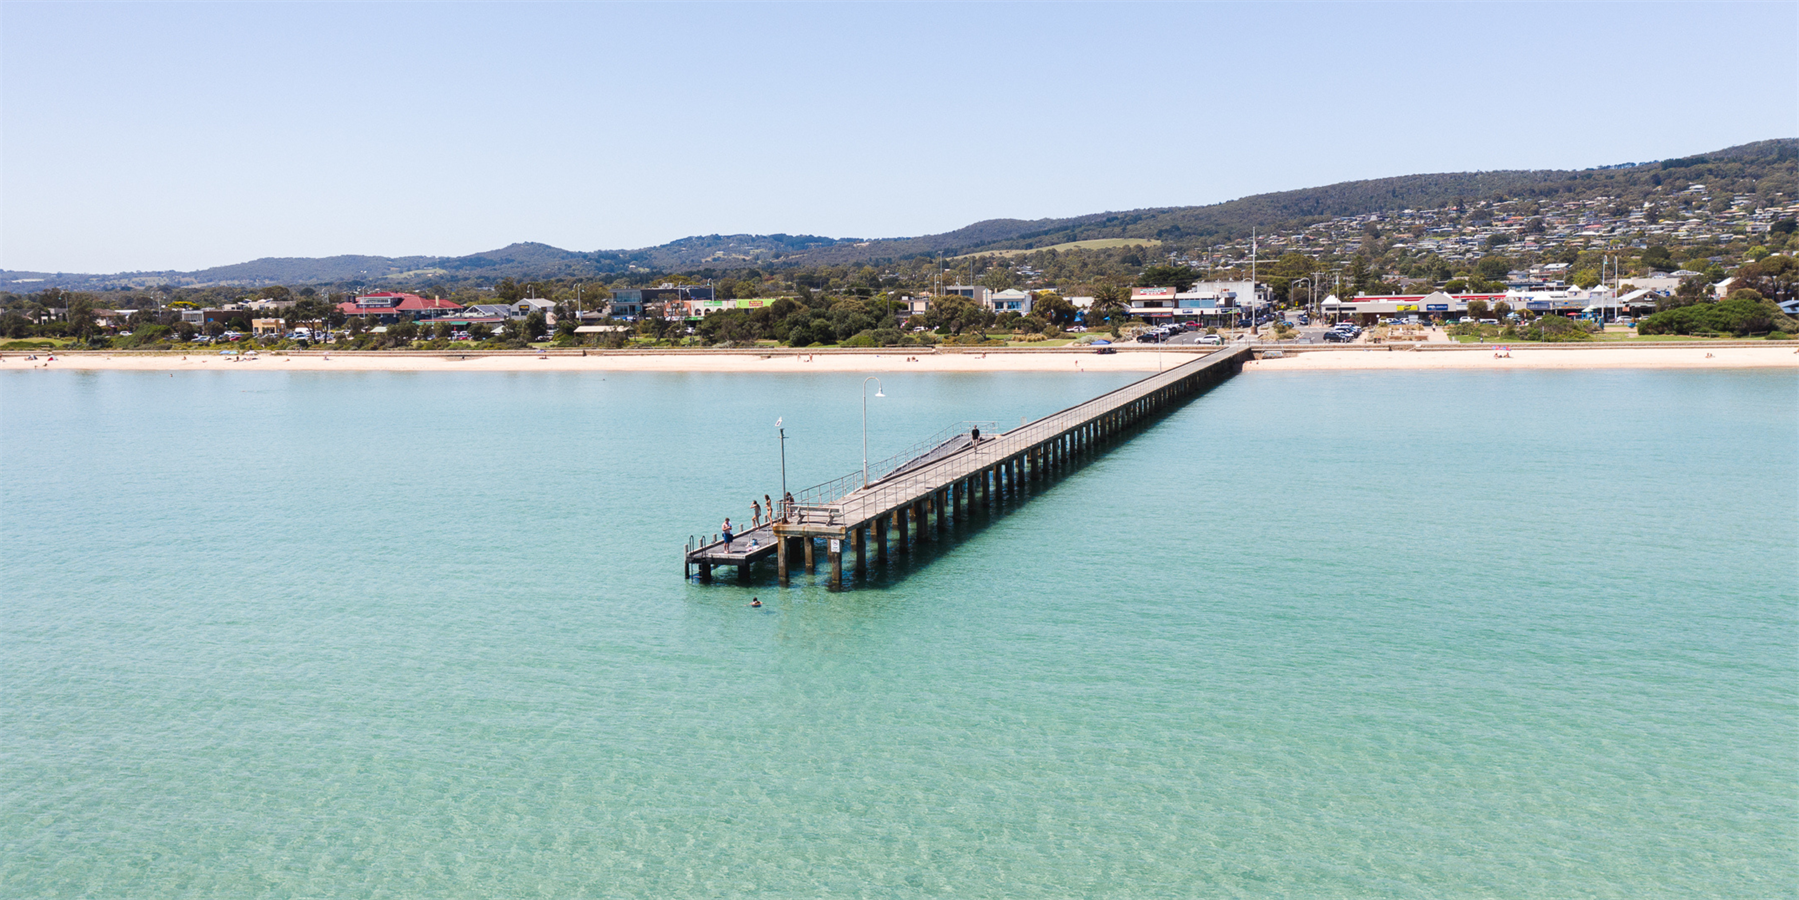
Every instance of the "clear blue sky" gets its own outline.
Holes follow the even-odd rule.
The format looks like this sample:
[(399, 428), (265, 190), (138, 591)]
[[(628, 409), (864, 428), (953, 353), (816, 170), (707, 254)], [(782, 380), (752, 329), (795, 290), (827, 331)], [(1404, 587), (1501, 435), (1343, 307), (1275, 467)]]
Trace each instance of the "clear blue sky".
[(465, 254), (528, 239), (576, 250), (635, 248), (694, 234), (754, 232), (886, 237), (943, 232), (986, 218), (1031, 218), (1222, 201), (1253, 193), (1412, 173), (1512, 168), (1567, 168), (1680, 156), (1759, 139), (1799, 136), (1799, 3), (995, 4), (39, 3), (0, 3), (0, 268), (77, 272), (197, 268), (271, 256)]

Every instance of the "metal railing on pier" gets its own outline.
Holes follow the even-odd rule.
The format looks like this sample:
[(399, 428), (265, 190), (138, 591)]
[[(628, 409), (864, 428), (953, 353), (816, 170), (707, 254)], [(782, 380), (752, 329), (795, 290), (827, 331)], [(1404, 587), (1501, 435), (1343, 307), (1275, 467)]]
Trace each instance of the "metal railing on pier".
[[(940, 461), (876, 481), (871, 475), (869, 486), (850, 491), (837, 500), (804, 504), (807, 523), (831, 526), (854, 525), (886, 511), (917, 500), (953, 482), (972, 475), (1007, 458), (1017, 455), (1120, 407), (1175, 384), (1205, 368), (1215, 355), (1210, 354), (1018, 427), (990, 439), (984, 436), (981, 441)], [(1246, 345), (1222, 351), (1232, 355), (1248, 351)]]
[[(990, 421), (965, 421), (947, 427), (893, 455), (868, 466), (867, 479), (870, 484), (880, 481), (929, 455), (961, 435), (968, 435), (977, 427), (991, 434), (998, 424)], [(864, 486), (864, 472), (859, 469), (844, 476), (806, 488), (795, 494), (794, 506), (798, 508), (815, 507), (834, 502)]]

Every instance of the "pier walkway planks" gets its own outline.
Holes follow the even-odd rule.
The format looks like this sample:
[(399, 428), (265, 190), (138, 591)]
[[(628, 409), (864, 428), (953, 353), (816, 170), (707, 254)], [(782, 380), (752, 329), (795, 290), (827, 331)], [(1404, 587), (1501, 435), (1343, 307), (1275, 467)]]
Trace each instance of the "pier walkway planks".
[(1222, 349), (1006, 432), (939, 446), (887, 475), (830, 502), (794, 506), (777, 522), (736, 537), (728, 550), (719, 542), (687, 548), (686, 565), (699, 567), (701, 580), (709, 580), (713, 565), (734, 565), (743, 580), (754, 562), (775, 555), (780, 581), (786, 585), (802, 554), (806, 571), (816, 569), (818, 543), (824, 542), (833, 590), (843, 586), (843, 554), (853, 552), (857, 575), (866, 576), (869, 551), (884, 565), (890, 552), (906, 553), (911, 537), (922, 537), (927, 527), (943, 534), (950, 519), (977, 504), (990, 504), (1028, 484), (1077, 465), (1150, 418), (1177, 407), (1213, 385), (1238, 373), (1253, 351), (1248, 345)]

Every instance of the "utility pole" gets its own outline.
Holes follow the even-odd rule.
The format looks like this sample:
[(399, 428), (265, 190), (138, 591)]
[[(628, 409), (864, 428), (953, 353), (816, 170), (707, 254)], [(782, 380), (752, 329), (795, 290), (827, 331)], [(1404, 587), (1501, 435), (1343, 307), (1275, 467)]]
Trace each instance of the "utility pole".
[[(1252, 226), (1252, 264), (1251, 297), (1252, 303), (1259, 304), (1259, 292), (1257, 278), (1257, 229)], [(1251, 333), (1256, 335), (1259, 312), (1252, 312), (1252, 322)]]

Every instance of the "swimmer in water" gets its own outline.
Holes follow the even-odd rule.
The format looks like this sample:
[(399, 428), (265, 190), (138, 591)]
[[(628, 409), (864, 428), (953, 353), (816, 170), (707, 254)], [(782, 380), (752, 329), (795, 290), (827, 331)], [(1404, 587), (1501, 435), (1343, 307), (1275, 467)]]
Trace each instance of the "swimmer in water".
[(758, 608), (762, 607), (761, 601), (757, 598), (753, 597), (750, 606), (753, 608)]

